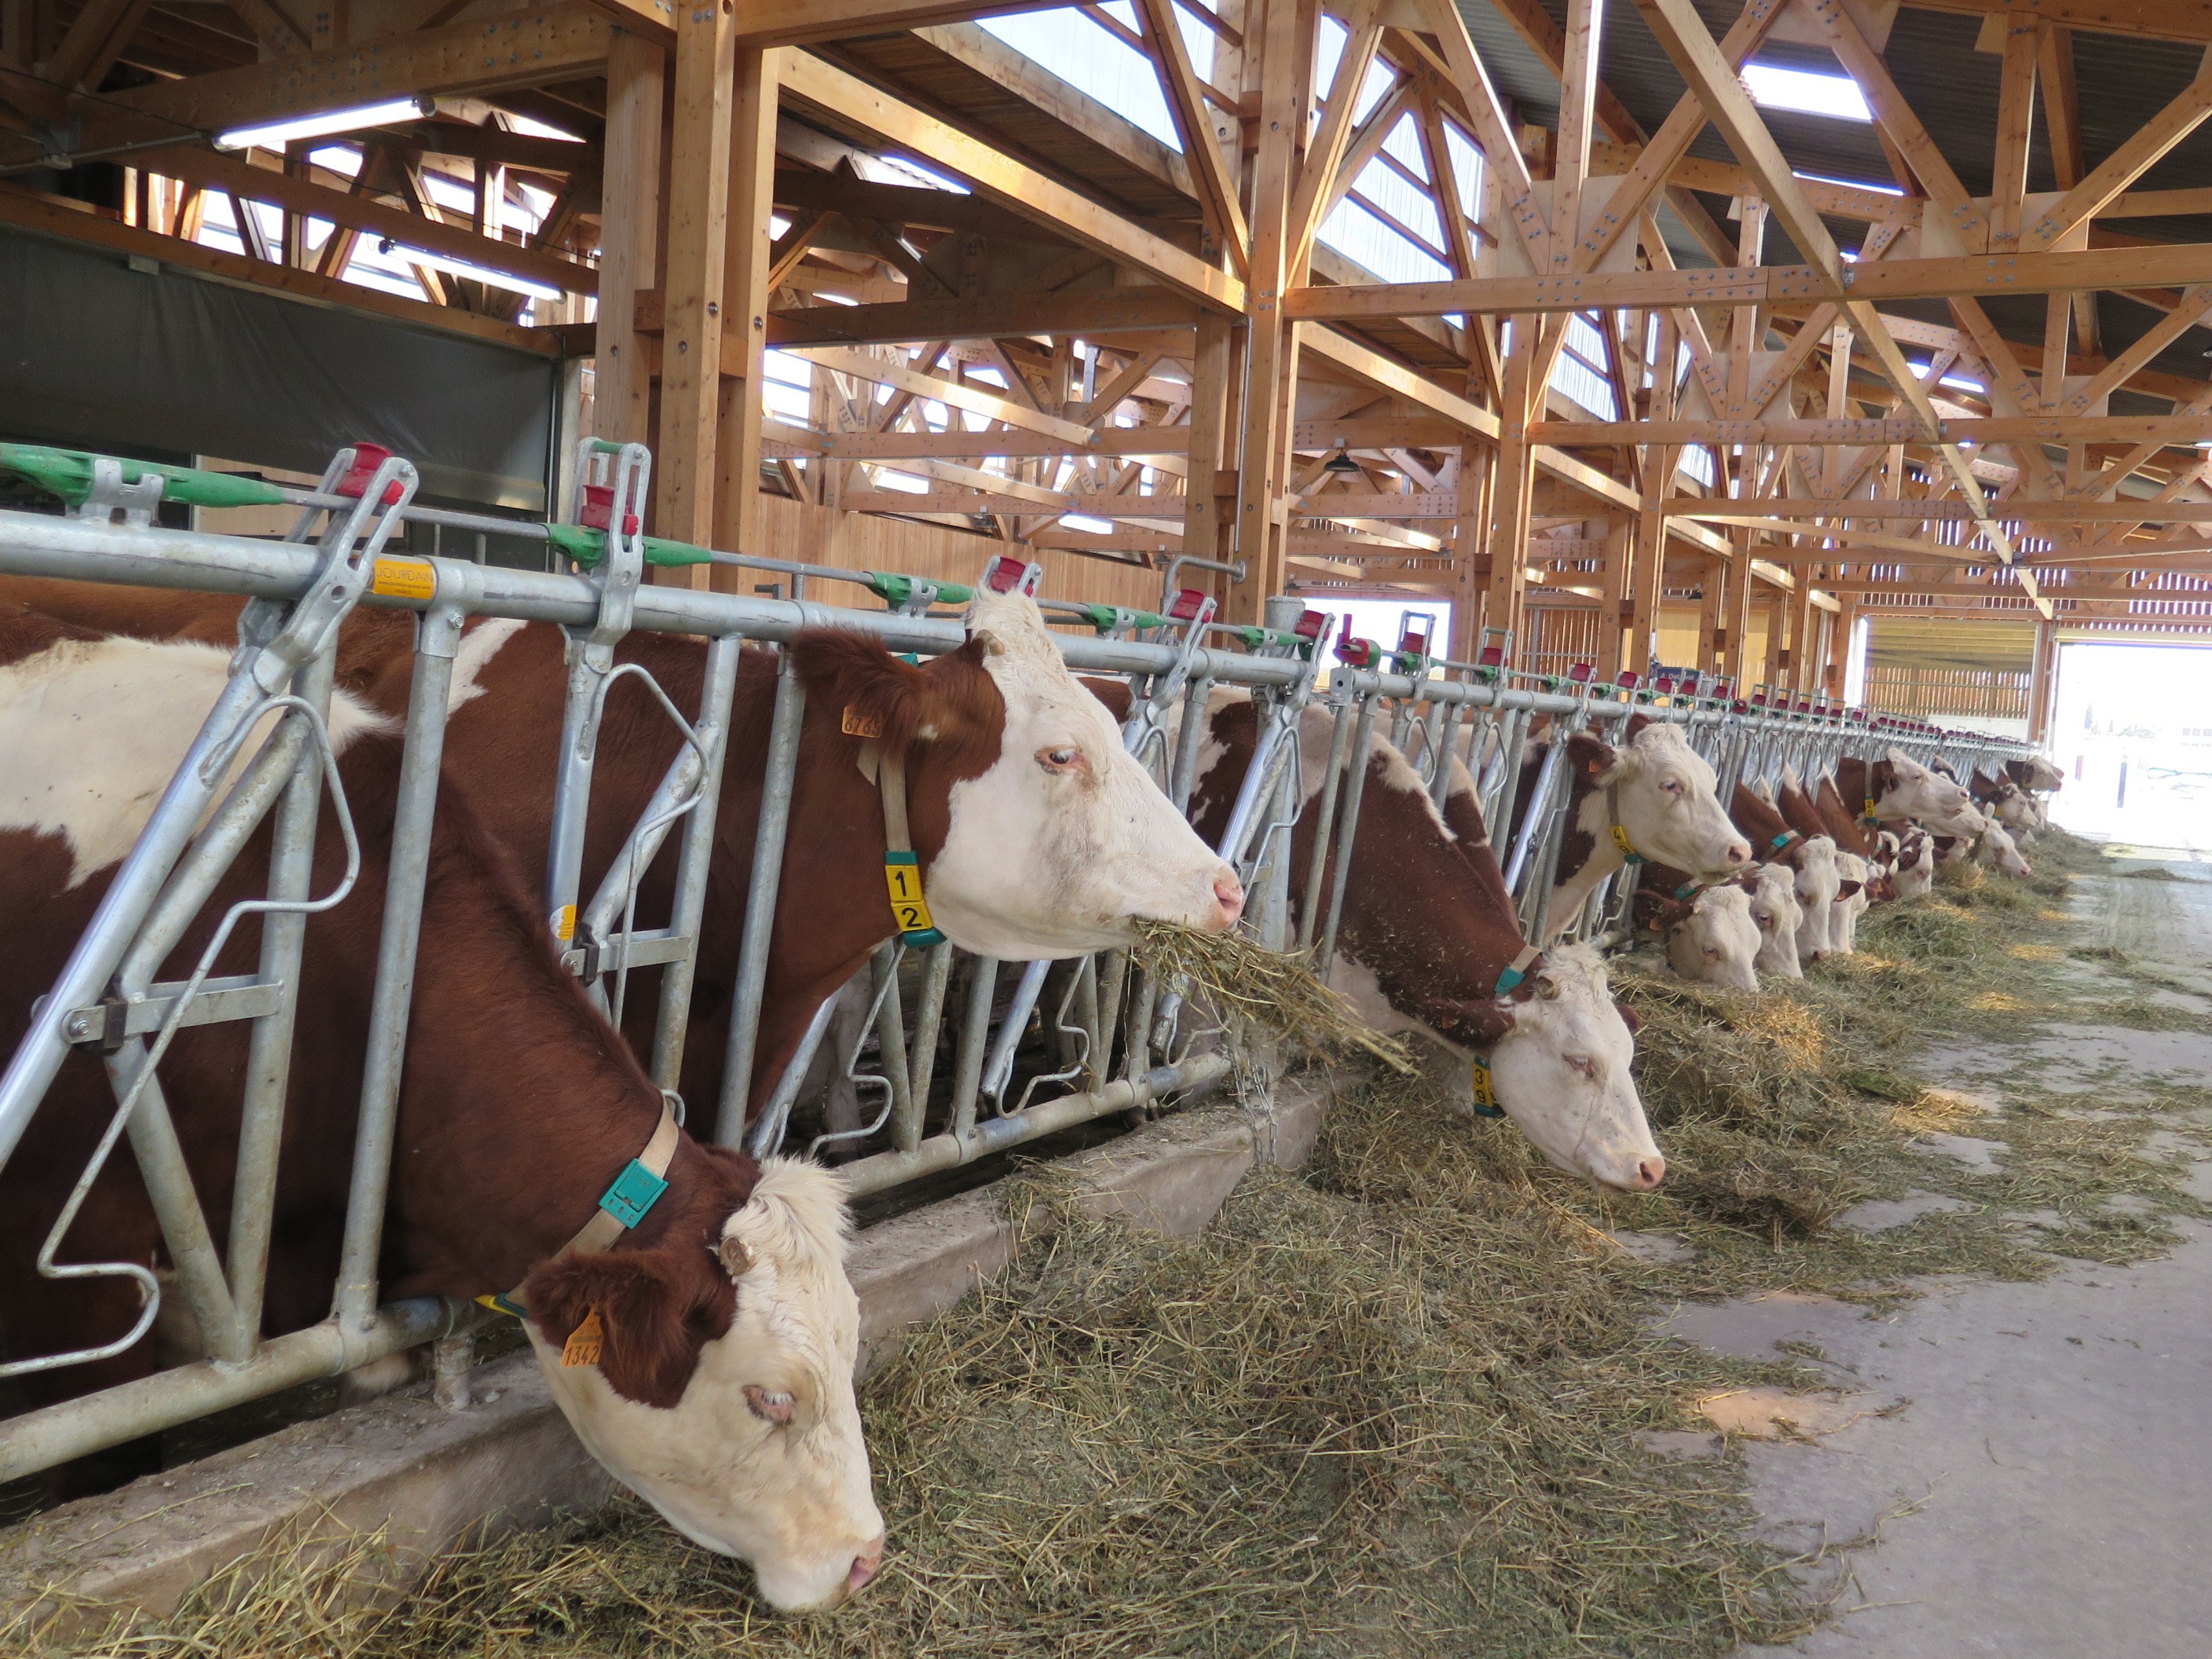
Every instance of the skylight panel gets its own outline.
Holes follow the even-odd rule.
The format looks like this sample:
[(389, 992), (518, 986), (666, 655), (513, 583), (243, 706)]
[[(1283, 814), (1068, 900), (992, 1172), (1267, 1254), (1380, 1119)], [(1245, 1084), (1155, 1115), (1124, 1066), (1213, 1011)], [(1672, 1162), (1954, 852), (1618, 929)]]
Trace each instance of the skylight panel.
[(1358, 203), (1347, 198), (1339, 203), (1322, 224), (1316, 238), (1385, 282), (1398, 283), (1442, 281), (1450, 278), (1449, 268), (1400, 231)]
[[(978, 26), (1060, 79), (1103, 104), (1171, 149), (1182, 148), (1152, 60), (1075, 9), (1061, 9), (979, 20)], [(1113, 14), (1134, 27), (1133, 13), (1124, 18), (1118, 10)]]
[(1380, 159), (1370, 161), (1356, 179), (1353, 188), (1368, 202), (1434, 248), (1442, 246), (1443, 234), (1432, 200), (1421, 188), (1408, 182), (1403, 175)]
[(1763, 107), (1871, 123), (1873, 117), (1856, 82), (1847, 76), (1826, 74), (1771, 64), (1751, 64), (1743, 68), (1741, 77), (1753, 100)]

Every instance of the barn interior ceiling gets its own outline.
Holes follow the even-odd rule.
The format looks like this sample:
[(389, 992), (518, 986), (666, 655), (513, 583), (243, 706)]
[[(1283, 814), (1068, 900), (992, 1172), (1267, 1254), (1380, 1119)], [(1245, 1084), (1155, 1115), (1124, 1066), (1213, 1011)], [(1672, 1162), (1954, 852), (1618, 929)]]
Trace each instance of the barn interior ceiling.
[(660, 1), (0, 0), (0, 223), (263, 291), (586, 363), (577, 418), (656, 448), (655, 531), (723, 547), (758, 544), (764, 493), (826, 515), (878, 514), (1126, 567), (1216, 559), (1226, 613), (1255, 617), (1267, 593), (1397, 594), (1451, 603), (1456, 656), (1501, 628), (1525, 665), (1646, 670), (1662, 627), (1724, 677), (1834, 695), (1859, 617), (1984, 625), (2008, 640), (2102, 629), (2189, 639), (2212, 629), (2212, 6), (2175, 0), (1129, 0), (1054, 8), (940, 0), (775, 0), (686, 11)]

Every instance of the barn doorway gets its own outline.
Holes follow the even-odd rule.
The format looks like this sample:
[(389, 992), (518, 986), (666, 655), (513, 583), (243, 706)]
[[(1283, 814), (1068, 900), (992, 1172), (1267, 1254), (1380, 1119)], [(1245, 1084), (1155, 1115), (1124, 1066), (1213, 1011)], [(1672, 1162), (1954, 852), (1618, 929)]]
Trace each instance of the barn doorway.
[(2056, 715), (2051, 732), (2052, 757), (2066, 777), (2052, 804), (2055, 818), (2068, 830), (2143, 847), (2185, 851), (2196, 857), (2212, 857), (2212, 646), (2071, 641), (2061, 643)]

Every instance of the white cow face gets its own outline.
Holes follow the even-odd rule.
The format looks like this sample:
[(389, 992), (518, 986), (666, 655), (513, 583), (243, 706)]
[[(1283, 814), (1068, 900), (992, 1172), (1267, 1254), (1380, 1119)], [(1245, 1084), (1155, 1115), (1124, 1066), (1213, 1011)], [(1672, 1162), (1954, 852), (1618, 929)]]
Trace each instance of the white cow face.
[(1893, 872), (1893, 882), (1899, 899), (1923, 896), (1931, 890), (1936, 866), (1936, 848), (1933, 838), (1923, 831), (1913, 830), (1903, 839)]
[(1571, 753), (1593, 781), (1612, 793), (1617, 820), (1636, 851), (1650, 860), (1708, 878), (1746, 869), (1751, 862), (1750, 846), (1729, 819), (1717, 796), (1717, 777), (1710, 763), (1691, 748), (1678, 727), (1654, 720), (1615, 750), (1583, 733), (1570, 738)]
[(1823, 836), (1807, 838), (1796, 845), (1797, 856), (1794, 891), (1800, 908), (1801, 919), (1797, 933), (1797, 953), (1800, 967), (1820, 962), (1832, 953), (1832, 913), (1841, 882), (1836, 866), (1837, 848), (1832, 837)]
[(2013, 837), (2001, 823), (1990, 822), (1978, 850), (1981, 861), (2009, 877), (2023, 880), (2032, 874), (2032, 866), (2021, 854)]
[(1139, 763), (1124, 751), (1119, 730), (1104, 706), (1070, 673), (1032, 600), (1018, 595), (983, 595), (970, 612), (971, 637), (982, 644), (984, 666), (1005, 702), (1004, 734), (997, 760), (982, 774), (951, 786), (950, 832), (927, 875), (927, 897), (939, 927), (964, 949), (1006, 960), (1060, 959), (1128, 942), (1133, 921), (1149, 918), (1221, 932), (1240, 915), (1243, 895), (1233, 870), (1199, 838)]
[(1631, 1070), (1634, 1047), (1629, 1024), (1611, 998), (1601, 959), (1589, 945), (1573, 945), (1549, 953), (1535, 975), (1536, 994), (1525, 1001), (1508, 1002), (1511, 1026), (1491, 1049), (1491, 1073), (1498, 1103), (1554, 1166), (1625, 1191), (1650, 1191), (1662, 1182), (1666, 1165), (1652, 1136)]
[(2033, 801), (2016, 785), (2008, 781), (2002, 785), (1994, 805), (1994, 816), (2016, 839), (2039, 828), (2039, 817)]
[[(534, 1273), (526, 1286), (531, 1339), (556, 1401), (591, 1453), (693, 1542), (752, 1564), (763, 1599), (787, 1612), (832, 1607), (867, 1582), (881, 1562), (885, 1527), (875, 1504), (853, 1382), (859, 1339), (859, 1304), (843, 1267), (848, 1222), (842, 1183), (833, 1173), (797, 1159), (769, 1158), (750, 1197), (723, 1224), (719, 1268), (735, 1286), (735, 1311), (725, 1334), (698, 1346), (696, 1366), (672, 1405), (647, 1404), (617, 1391), (607, 1374), (634, 1375), (615, 1344), (636, 1340), (644, 1317), (626, 1318), (622, 1280), (626, 1253), (555, 1261)], [(581, 1319), (581, 1309), (600, 1313), (608, 1351), (602, 1364), (563, 1364), (562, 1347), (538, 1328)], [(687, 1318), (680, 1308), (672, 1316), (680, 1334)]]
[(1893, 782), (1877, 802), (1876, 817), (1882, 820), (1915, 817), (1942, 834), (1972, 835), (1978, 832), (1982, 821), (1966, 788), (1923, 766), (1894, 747), (1886, 756), (1893, 769)]
[(1848, 954), (1856, 951), (1856, 922), (1871, 902), (1866, 887), (1870, 872), (1865, 858), (1838, 851), (1836, 860), (1840, 882), (1838, 897), (1832, 911), (1831, 939), (1834, 954)]
[(1751, 915), (1762, 939), (1753, 963), (1758, 970), (1791, 979), (1802, 979), (1796, 940), (1804, 917), (1796, 895), (1796, 874), (1786, 866), (1769, 865), (1759, 869), (1755, 889), (1749, 894)]
[(1684, 979), (1741, 990), (1758, 990), (1754, 963), (1764, 940), (1752, 914), (1750, 896), (1732, 884), (1702, 890), (1691, 904), (1688, 912), (1668, 926), (1666, 942), (1669, 963)]

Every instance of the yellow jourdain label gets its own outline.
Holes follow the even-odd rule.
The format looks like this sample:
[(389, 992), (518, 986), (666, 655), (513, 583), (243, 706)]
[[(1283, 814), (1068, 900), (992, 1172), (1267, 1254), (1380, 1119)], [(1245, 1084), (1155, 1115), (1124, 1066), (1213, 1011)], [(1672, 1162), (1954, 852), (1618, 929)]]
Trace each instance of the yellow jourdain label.
[(842, 709), (842, 729), (844, 734), (861, 737), (865, 738), (878, 738), (883, 734), (880, 719), (867, 715), (848, 705)]
[(603, 1348), (604, 1336), (599, 1317), (594, 1309), (567, 1339), (562, 1350), (562, 1363), (564, 1367), (598, 1365), (600, 1362)]
[(430, 600), (435, 597), (436, 574), (434, 568), (424, 560), (380, 556), (374, 560), (370, 590), (377, 595), (408, 599)]
[(1490, 1067), (1478, 1058), (1471, 1067), (1474, 1100), (1478, 1109), (1495, 1109), (1497, 1105), (1493, 1082)]
[(884, 872), (888, 892), (896, 922), (902, 933), (930, 931), (935, 927), (924, 895), (918, 866), (911, 863), (886, 862)]
[(565, 942), (574, 938), (576, 921), (576, 907), (570, 903), (556, 912), (552, 920), (556, 938)]

